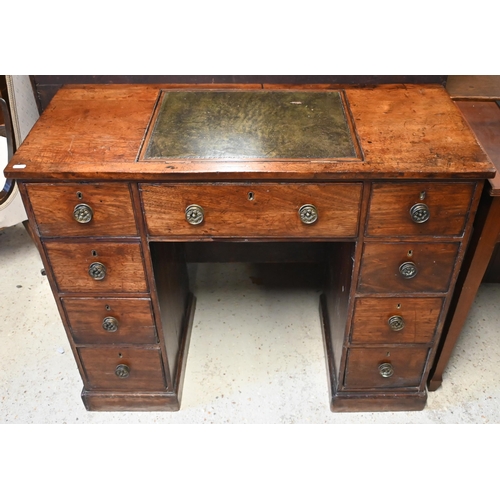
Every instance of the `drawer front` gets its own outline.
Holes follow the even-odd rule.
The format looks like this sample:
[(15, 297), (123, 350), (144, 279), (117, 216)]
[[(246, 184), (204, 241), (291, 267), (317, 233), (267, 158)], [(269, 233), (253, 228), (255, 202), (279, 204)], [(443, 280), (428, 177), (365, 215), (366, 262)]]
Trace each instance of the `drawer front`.
[(345, 377), (345, 389), (391, 388), (416, 387), (420, 385), (428, 354), (428, 348), (411, 348), (397, 347), (399, 348), (349, 349)]
[(77, 350), (87, 378), (86, 389), (122, 391), (131, 391), (135, 390), (150, 391), (164, 390), (166, 388), (160, 352), (158, 349), (142, 349), (110, 347), (102, 348), (82, 347)]
[(77, 243), (63, 243), (56, 241), (46, 241), (44, 244), (60, 292), (100, 293), (147, 292), (148, 288), (144, 271), (142, 250), (139, 243), (115, 243), (98, 241)]
[(74, 341), (78, 344), (101, 344), (130, 343), (141, 344), (156, 343), (157, 339), (150, 299), (122, 299), (116, 298), (106, 299), (76, 298), (62, 297), (62, 301), (71, 330)]
[(394, 236), (462, 236), (475, 187), (475, 183), (414, 183), (406, 184), (374, 183), (372, 189), (368, 220), (366, 232), (367, 236)]
[(71, 184), (27, 184), (26, 187), (40, 233), (43, 237), (62, 236), (133, 236), (138, 234), (133, 211), (131, 195), (128, 184), (122, 183), (83, 184), (73, 183)]
[[(156, 236), (195, 237), (257, 237), (261, 238), (296, 237), (354, 238), (357, 234), (362, 188), (362, 184), (331, 184), (289, 184), (264, 183), (260, 184), (186, 184), (182, 185), (164, 184), (141, 184), (140, 187), (149, 234)], [(201, 223), (193, 224), (187, 221), (186, 209), (195, 205), (202, 208), (203, 216)], [(317, 220), (311, 223), (314, 218), (314, 209), (309, 209), (308, 204), (316, 208)], [(191, 222), (198, 222), (201, 217), (192, 217)], [(298, 212), (302, 209), (303, 220)]]
[(364, 245), (358, 289), (362, 293), (387, 293), (424, 292), (433, 293), (446, 292), (449, 287), (460, 243), (381, 243), (369, 242)]
[(370, 297), (356, 299), (353, 321), (351, 343), (430, 343), (434, 335), (441, 310), (442, 304), (442, 298), (375, 298)]

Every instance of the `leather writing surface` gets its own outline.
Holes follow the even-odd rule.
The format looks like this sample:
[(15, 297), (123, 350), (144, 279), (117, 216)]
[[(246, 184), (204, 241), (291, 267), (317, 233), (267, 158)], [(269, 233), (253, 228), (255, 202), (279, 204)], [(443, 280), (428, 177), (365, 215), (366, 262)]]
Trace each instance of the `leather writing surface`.
[(146, 151), (144, 159), (180, 158), (215, 159), (231, 159), (328, 158), (349, 159), (357, 157), (341, 97), (339, 92), (301, 92), (257, 91), (252, 92), (210, 91), (170, 92), (164, 91), (160, 107)]

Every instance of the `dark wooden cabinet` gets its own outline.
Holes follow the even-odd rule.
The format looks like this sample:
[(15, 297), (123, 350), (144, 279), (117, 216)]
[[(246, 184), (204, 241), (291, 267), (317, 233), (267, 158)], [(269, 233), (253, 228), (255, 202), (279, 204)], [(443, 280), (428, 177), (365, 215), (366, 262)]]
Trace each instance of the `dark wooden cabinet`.
[(494, 175), (493, 167), (441, 85), (378, 85), (371, 87), (282, 87), (270, 85), (183, 85), (69, 85), (60, 89), (7, 168), (6, 175), (18, 181), (32, 227), (84, 385), (82, 396), (88, 410), (179, 410), (195, 301), (189, 286), (187, 262), (220, 259), (308, 260), (324, 267), (325, 283), (320, 305), (332, 411), (422, 410), (426, 403), (426, 385), (485, 179)]

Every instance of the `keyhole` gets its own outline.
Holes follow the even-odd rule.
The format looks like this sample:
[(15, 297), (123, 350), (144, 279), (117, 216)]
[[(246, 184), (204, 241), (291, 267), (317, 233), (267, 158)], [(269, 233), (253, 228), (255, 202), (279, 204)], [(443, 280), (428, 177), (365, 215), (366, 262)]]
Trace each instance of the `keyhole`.
[(97, 251), (93, 250), (92, 249), (92, 253), (91, 251), (93, 257), (97, 257), (98, 253), (97, 255)]
[(399, 302), (397, 305), (397, 309), (400, 309), (401, 308), (401, 304)]
[(79, 191), (76, 193), (79, 200), (80, 198), (80, 201), (83, 197), (83, 194)]
[(123, 358), (122, 353), (118, 353), (119, 358), (122, 358), (122, 356)]
[(390, 357), (390, 352), (387, 352), (387, 357)]
[(412, 257), (413, 253), (413, 251), (411, 250), (409, 250), (407, 255), (409, 256), (407, 257)]
[(254, 194), (253, 192), (249, 192), (248, 195), (248, 199), (249, 201), (253, 201), (254, 199)]
[(426, 192), (424, 191), (423, 190), (420, 194), (420, 200), (424, 200), (426, 197)]
[(112, 308), (108, 305), (105, 305), (105, 309), (108, 311), (112, 310), (110, 309)]

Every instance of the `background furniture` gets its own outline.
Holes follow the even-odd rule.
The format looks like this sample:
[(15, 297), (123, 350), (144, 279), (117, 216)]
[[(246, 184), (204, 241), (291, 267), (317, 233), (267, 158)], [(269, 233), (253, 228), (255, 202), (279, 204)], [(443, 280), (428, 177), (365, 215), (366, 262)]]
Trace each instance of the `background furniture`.
[[(5, 86), (1, 95), (5, 97), (5, 102), (3, 106), (6, 136), (8, 143), (8, 157), (9, 161), (14, 152), (24, 140), (39, 116), (38, 110), (30, 78), (22, 75), (6, 75), (5, 80)], [(18, 188), (14, 181), (1, 177), (0, 182), (2, 186), (0, 193), (0, 228), (12, 226), (27, 220), (26, 212), (20, 196)]]
[(185, 75), (67, 75), (31, 75), (31, 79), (37, 101), (38, 108), (40, 113), (46, 108), (55, 94), (63, 85), (72, 84), (146, 84), (179, 85), (229, 85), (244, 84), (261, 86), (265, 84), (284, 85), (338, 85), (343, 86), (347, 85), (368, 86), (383, 84), (437, 84), (445, 86), (447, 81), (447, 76), (442, 75), (306, 75)]
[(430, 390), (436, 390), (441, 386), (443, 375), (459, 335), (463, 327), (481, 282), (500, 282), (500, 177), (498, 173), (500, 169), (500, 106), (500, 77), (496, 76), (457, 76), (450, 77), (447, 88), (482, 146), (489, 156), (497, 170), (497, 175), (486, 184), (474, 225), (474, 232), (458, 280), (450, 310), (443, 331), (442, 341), (430, 375), (428, 385)]

